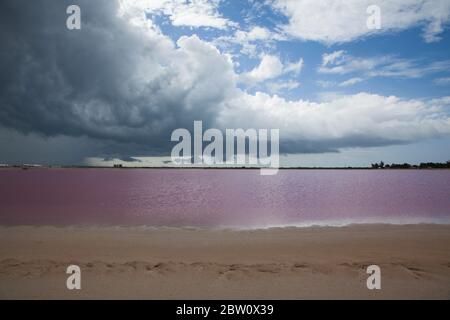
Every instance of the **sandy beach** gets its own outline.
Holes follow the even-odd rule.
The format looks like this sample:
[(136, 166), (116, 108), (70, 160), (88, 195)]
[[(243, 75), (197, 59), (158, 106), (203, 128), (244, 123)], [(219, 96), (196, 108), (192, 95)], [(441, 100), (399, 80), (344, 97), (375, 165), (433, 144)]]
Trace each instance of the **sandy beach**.
[[(333, 299), (385, 299), (425, 298), (450, 299), (450, 226), (444, 225), (361, 225), (345, 227), (278, 228), (263, 230), (245, 231), (123, 227), (94, 228), (82, 227), (65, 228), (47, 227), (0, 227), (0, 299), (81, 299), (85, 298), (126, 299)], [(373, 264), (380, 265), (382, 272), (382, 290), (371, 291), (366, 288), (366, 267)], [(72, 264), (79, 265), (82, 271), (82, 290), (70, 291), (66, 289), (66, 268)]]

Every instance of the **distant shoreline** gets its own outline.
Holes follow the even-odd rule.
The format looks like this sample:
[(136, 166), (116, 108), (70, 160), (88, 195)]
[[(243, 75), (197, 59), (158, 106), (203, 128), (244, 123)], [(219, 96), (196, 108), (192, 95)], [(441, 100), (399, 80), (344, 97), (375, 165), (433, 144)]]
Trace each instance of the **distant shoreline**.
[[(118, 168), (119, 167), (101, 166), (6, 166), (4, 167), (0, 167), (0, 170), (17, 169), (28, 170), (51, 169), (103, 169), (126, 170), (137, 170), (141, 169), (150, 170), (212, 170), (259, 170), (262, 168), (256, 167), (234, 167), (230, 168), (216, 167), (126, 167), (126, 166)], [(450, 168), (411, 168), (390, 168), (378, 169), (367, 167), (280, 167), (279, 170), (359, 170), (382, 171), (412, 171), (435, 170), (450, 170)]]
[(0, 223), (0, 232), (10, 229), (18, 229), (22, 230), (29, 229), (52, 230), (64, 230), (81, 231), (85, 230), (112, 231), (117, 231), (124, 230), (140, 232), (163, 232), (168, 231), (191, 232), (219, 232), (244, 233), (280, 231), (309, 231), (332, 230), (338, 230), (372, 228), (389, 229), (415, 227), (431, 228), (440, 227), (446, 227), (450, 228), (450, 220), (434, 221), (419, 220), (417, 221), (412, 220), (409, 222), (405, 221), (393, 222), (381, 222), (377, 221), (369, 222), (330, 223), (322, 222), (302, 224), (271, 225), (267, 226), (253, 226), (255, 227), (245, 226), (240, 227), (234, 226), (201, 226), (189, 225), (181, 226), (159, 225), (129, 224), (73, 224), (69, 225), (65, 224), (13, 224), (9, 225)]

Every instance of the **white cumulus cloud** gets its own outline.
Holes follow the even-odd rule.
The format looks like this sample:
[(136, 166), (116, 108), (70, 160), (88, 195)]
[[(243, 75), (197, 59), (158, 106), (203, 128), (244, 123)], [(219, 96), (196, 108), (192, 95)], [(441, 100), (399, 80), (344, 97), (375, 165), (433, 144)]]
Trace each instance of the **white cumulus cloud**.
[(219, 13), (220, 0), (120, 0), (119, 15), (124, 16), (137, 15), (141, 16), (145, 13), (149, 14), (162, 15), (168, 16), (173, 26), (198, 27), (208, 27), (220, 29), (226, 29), (231, 26), (235, 26), (237, 24), (225, 18)]
[(248, 72), (244, 73), (240, 75), (240, 80), (244, 83), (251, 85), (263, 82), (269, 80), (274, 79), (286, 74), (292, 74), (297, 75), (301, 72), (304, 63), (302, 58), (296, 62), (283, 64), (277, 56), (264, 54), (261, 58), (260, 64), (252, 70)]
[(450, 132), (450, 118), (448, 111), (450, 104), (450, 97), (428, 101), (416, 100), (407, 100), (392, 96), (384, 96), (366, 93), (351, 95), (336, 96), (329, 101), (321, 102), (315, 102), (304, 100), (288, 101), (280, 97), (259, 92), (253, 95), (242, 92), (229, 101), (230, 107), (221, 114), (218, 120), (225, 127), (232, 123), (234, 127), (269, 128), (279, 128), (284, 142), (290, 141), (292, 149), (307, 151), (309, 147), (314, 150), (330, 151), (348, 147), (374, 146), (413, 142), (424, 139), (448, 136)]
[[(274, 8), (288, 17), (289, 21), (283, 28), (286, 33), (293, 37), (305, 40), (317, 41), (328, 44), (348, 42), (376, 34), (395, 32), (408, 29), (417, 26), (423, 26), (423, 39), (427, 42), (439, 41), (441, 34), (450, 21), (450, 1), (445, 0), (327, 0), (274, 0), (272, 4)], [(381, 10), (381, 30), (368, 29), (367, 24), (368, 15), (367, 10), (370, 5), (378, 5)]]

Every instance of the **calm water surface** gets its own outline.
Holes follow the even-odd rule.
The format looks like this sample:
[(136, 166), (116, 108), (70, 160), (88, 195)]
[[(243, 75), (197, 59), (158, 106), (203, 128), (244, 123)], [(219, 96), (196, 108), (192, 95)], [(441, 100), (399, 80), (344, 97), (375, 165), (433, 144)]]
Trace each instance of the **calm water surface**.
[(247, 228), (292, 225), (366, 223), (415, 223), (419, 222), (450, 223), (450, 170), (422, 171), (325, 170), (286, 170), (273, 177), (260, 176), (258, 170), (153, 170), (65, 169), (13, 170), (0, 170), (0, 225), (146, 225), (151, 226), (238, 227)]

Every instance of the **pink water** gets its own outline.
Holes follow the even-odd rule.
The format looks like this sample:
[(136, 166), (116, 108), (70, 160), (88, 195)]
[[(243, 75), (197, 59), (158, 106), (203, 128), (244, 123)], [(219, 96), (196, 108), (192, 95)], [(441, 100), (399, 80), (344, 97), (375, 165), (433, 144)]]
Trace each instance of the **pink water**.
[(276, 226), (297, 226), (315, 224), (329, 225), (355, 223), (416, 223), (421, 222), (450, 223), (450, 170), (434, 171), (312, 170), (281, 170), (277, 176), (260, 176), (258, 170), (159, 170), (60, 169), (18, 170), (0, 170), (0, 225), (125, 225), (215, 227), (233, 227), (252, 228)]

